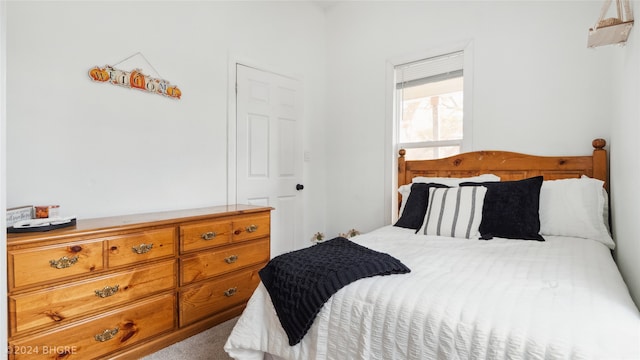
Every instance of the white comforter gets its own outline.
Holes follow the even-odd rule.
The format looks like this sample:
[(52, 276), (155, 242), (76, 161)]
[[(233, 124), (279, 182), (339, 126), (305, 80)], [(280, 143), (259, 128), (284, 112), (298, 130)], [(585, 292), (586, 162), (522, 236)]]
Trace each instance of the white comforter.
[(225, 345), (225, 350), (235, 359), (263, 359), (265, 353), (285, 359), (523, 359), (640, 359), (640, 315), (630, 296), (607, 247), (593, 240), (546, 236), (547, 242), (495, 239), (490, 241), (470, 240), (414, 235), (412, 231), (389, 226), (351, 239), (365, 246), (395, 256), (412, 270), (411, 274), (381, 276), (359, 280), (338, 291), (323, 307), (310, 330), (299, 344), (290, 347), (265, 287), (260, 285), (253, 295)]

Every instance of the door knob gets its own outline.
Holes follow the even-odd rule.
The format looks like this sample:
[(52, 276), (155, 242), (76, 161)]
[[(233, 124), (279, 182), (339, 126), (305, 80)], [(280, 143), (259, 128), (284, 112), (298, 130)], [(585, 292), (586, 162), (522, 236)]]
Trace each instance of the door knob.
[(301, 184), (297, 184), (296, 186), (296, 190), (297, 190), (299, 191), (304, 189), (304, 186)]

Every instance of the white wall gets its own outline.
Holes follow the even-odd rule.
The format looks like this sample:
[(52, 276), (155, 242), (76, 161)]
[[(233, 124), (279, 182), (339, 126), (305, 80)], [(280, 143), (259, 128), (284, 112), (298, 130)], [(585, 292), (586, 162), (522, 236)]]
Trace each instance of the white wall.
[[(305, 164), (305, 195), (309, 201), (305, 229), (310, 234), (324, 227), (324, 168), (318, 169), (324, 162), (324, 90), (326, 54), (323, 11), (309, 2), (193, 2), (159, 1), (106, 2), (88, 1), (46, 1), (42, 2), (8, 2), (7, 59), (7, 132), (7, 205), (61, 204), (62, 214), (85, 218), (227, 204), (227, 152), (228, 72), (230, 58), (248, 59), (252, 64), (301, 77), (304, 88), (304, 109), (306, 148), (312, 155), (312, 161)], [(161, 77), (178, 86), (184, 95), (179, 100), (91, 81), (87, 71), (94, 66), (112, 65), (140, 51)], [(147, 75), (157, 76), (141, 57), (137, 56), (118, 67), (128, 71), (139, 64)]]
[[(6, 210), (6, 153), (5, 149), (6, 137), (6, 84), (5, 80), (6, 64), (6, 2), (0, 0), (0, 214), (4, 214)], [(0, 256), (0, 287), (7, 290), (7, 279), (6, 272), (7, 264), (5, 251), (1, 251)], [(0, 343), (7, 344), (7, 316), (1, 316), (0, 327)], [(0, 299), (0, 311), (6, 311), (7, 307), (7, 297), (3, 295)], [(2, 231), (0, 234), (0, 244), (6, 244), (6, 232)], [(0, 215), (0, 229), (4, 229), (6, 225), (6, 218)]]
[(365, 232), (390, 222), (381, 193), (390, 193), (385, 186), (385, 178), (392, 169), (384, 167), (384, 159), (394, 151), (384, 145), (388, 135), (385, 105), (389, 100), (384, 88), (391, 86), (385, 72), (387, 60), (465, 41), (473, 42), (473, 145), (474, 149), (498, 149), (545, 155), (562, 154), (587, 154), (592, 151), (591, 142), (596, 137), (610, 138), (612, 80), (610, 74), (612, 54), (586, 49), (587, 30), (595, 21), (600, 11), (600, 2), (492, 1), (468, 2), (340, 2), (327, 11), (328, 52), (327, 139), (333, 144), (327, 149), (328, 167), (327, 232), (333, 234), (354, 227)]
[[(637, 304), (640, 305), (640, 245), (638, 237), (640, 233), (640, 192), (637, 188), (637, 180), (640, 176), (640, 161), (638, 140), (640, 136), (640, 71), (640, 39), (637, 26), (632, 31), (625, 47), (614, 46), (597, 50), (601, 52), (615, 53), (616, 61), (611, 68), (611, 73), (616, 79), (614, 90), (614, 110), (612, 118), (612, 128), (610, 152), (611, 198), (614, 236), (617, 244), (615, 251), (616, 261), (630, 290)], [(636, 12), (640, 9), (640, 1), (633, 1), (632, 5)]]

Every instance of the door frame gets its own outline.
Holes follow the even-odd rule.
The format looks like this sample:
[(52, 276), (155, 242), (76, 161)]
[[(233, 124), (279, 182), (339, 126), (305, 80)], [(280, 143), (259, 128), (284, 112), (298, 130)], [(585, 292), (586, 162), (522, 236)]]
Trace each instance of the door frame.
[[(228, 75), (227, 94), (228, 98), (227, 109), (227, 199), (227, 205), (237, 204), (237, 188), (236, 184), (237, 176), (237, 114), (236, 110), (237, 96), (236, 86), (237, 70), (237, 65), (241, 65), (253, 68), (262, 71), (271, 73), (301, 81), (301, 77), (298, 77), (293, 74), (278, 67), (264, 64), (264, 62), (249, 58), (243, 55), (230, 53), (228, 60)], [(304, 178), (304, 166), (303, 168), (302, 181)], [(306, 208), (303, 200), (302, 208)], [(300, 115), (303, 116), (303, 111)]]

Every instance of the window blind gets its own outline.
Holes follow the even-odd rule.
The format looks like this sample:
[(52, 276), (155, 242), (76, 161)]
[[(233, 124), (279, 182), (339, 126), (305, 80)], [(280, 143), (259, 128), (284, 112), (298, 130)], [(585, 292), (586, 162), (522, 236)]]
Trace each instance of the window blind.
[(396, 88), (400, 89), (404, 88), (463, 76), (464, 52), (459, 51), (399, 65), (394, 68), (396, 77)]

